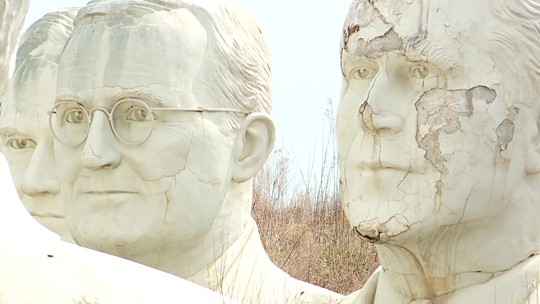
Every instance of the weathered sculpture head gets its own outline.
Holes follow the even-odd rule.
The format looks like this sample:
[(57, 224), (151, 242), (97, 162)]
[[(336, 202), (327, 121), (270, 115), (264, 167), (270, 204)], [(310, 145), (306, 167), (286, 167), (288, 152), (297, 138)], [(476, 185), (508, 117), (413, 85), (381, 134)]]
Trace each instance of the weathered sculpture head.
[[(168, 302), (189, 303), (233, 303), (229, 299), (189, 282), (154, 269), (122, 259), (94, 251), (61, 241), (59, 237), (36, 222), (28, 213), (21, 203), (13, 182), (8, 163), (0, 152), (0, 270), (0, 298), (2, 303), (87, 303), (91, 302), (108, 303), (164, 303)], [(14, 51), (29, 3), (25, 0), (3, 1), (0, 10), (0, 94), (3, 94), (9, 77), (8, 67)]]
[(164, 262), (156, 260), (156, 250), (171, 252), (176, 256), (200, 246), (212, 231), (219, 231), (220, 238), (234, 238), (250, 217), (251, 202), (240, 203), (250, 192), (251, 179), (265, 161), (273, 146), (274, 132), (272, 120), (265, 114), (270, 111), (270, 76), (268, 54), (259, 28), (243, 10), (226, 1), (178, 1), (108, 0), (91, 2), (80, 11), (75, 21), (75, 28), (61, 58), (56, 105), (51, 114), (51, 126), (56, 137), (56, 156), (64, 160), (58, 166), (63, 182), (62, 189), (68, 195), (66, 208), (67, 220), (73, 237), (79, 244), (139, 261), (154, 266)]
[(63, 11), (50, 13), (34, 23), (22, 36), (17, 55), (15, 72), (12, 79), (8, 85), (8, 90), (2, 99), (2, 111), (0, 117), (0, 133), (3, 143), (2, 150), (9, 163), (18, 193), (29, 212), (42, 224), (66, 239), (70, 238), (65, 224), (63, 206), (59, 193), (60, 189), (60, 184), (56, 175), (53, 146), (53, 137), (49, 125), (48, 112), (53, 105), (56, 95), (56, 82), (58, 61), (62, 50), (73, 28), (72, 21), (77, 12), (77, 8)]
[[(529, 0), (515, 2), (503, 1), (388, 1), (354, 1), (344, 26), (341, 55), (344, 80), (341, 101), (338, 112), (338, 132), (343, 204), (351, 224), (361, 236), (377, 244), (383, 268), (403, 274), (418, 266), (429, 291), (409, 287), (421, 296), (437, 294), (440, 289), (450, 290), (488, 279), (492, 273), (508, 269), (540, 251), (540, 230), (536, 215), (540, 208), (539, 150), (540, 68), (538, 22), (540, 2)], [(475, 273), (476, 279), (442, 281), (453, 275), (463, 275), (467, 272)], [(414, 267), (405, 265), (406, 256), (420, 261)], [(492, 254), (498, 250), (506, 253)]]
[(56, 157), (63, 160), (57, 168), (62, 181), (62, 193), (66, 193), (66, 219), (72, 236), (78, 244), (133, 260), (193, 281), (244, 303), (295, 303), (302, 300), (329, 303), (342, 297), (335, 293), (294, 279), (271, 263), (263, 248), (255, 223), (251, 216), (252, 200), (252, 178), (265, 162), (274, 144), (274, 126), (268, 114), (271, 106), (269, 57), (262, 35), (253, 19), (240, 7), (225, 0), (177, 1), (147, 0), (96, 0), (81, 9), (75, 21), (75, 29), (63, 52), (59, 70), (56, 105), (51, 112), (51, 127), (55, 136)]

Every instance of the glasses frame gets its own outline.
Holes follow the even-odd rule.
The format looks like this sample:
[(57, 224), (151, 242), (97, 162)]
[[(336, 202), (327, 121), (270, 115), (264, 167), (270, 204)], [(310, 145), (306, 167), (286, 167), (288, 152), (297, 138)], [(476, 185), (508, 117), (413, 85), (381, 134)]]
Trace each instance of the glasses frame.
[[(152, 127), (151, 131), (145, 139), (139, 142), (135, 143), (128, 142), (119, 135), (114, 126), (112, 113), (115, 111), (116, 107), (124, 102), (128, 102), (131, 101), (139, 103), (151, 113), (149, 114), (153, 114), (153, 111), (166, 111), (189, 112), (202, 113), (206, 112), (215, 113), (233, 113), (245, 115), (251, 115), (253, 112), (236, 109), (226, 108), (208, 108), (204, 107), (188, 108), (163, 108), (149, 107), (146, 103), (136, 99), (126, 99), (122, 99), (114, 104), (110, 111), (106, 108), (101, 106), (93, 107), (89, 112), (81, 102), (65, 100), (56, 103), (48, 113), (49, 117), (49, 126), (55, 138), (61, 143), (66, 146), (72, 147), (76, 147), (85, 142), (88, 136), (95, 111), (101, 111), (107, 115), (110, 127), (113, 133), (118, 140), (127, 145), (133, 146), (140, 145), (147, 141), (153, 133), (153, 126), (154, 116), (150, 115)], [(68, 144), (59, 138), (53, 128), (53, 114), (56, 114), (56, 108), (63, 104), (77, 104), (84, 112), (87, 118), (88, 128), (84, 137), (81, 141), (75, 144)]]

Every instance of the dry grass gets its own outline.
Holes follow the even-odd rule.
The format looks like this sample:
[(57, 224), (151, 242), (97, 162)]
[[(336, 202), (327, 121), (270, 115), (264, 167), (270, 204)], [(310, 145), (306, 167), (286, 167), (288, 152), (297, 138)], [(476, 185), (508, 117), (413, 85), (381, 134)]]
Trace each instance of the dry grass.
[[(369, 276), (379, 264), (374, 246), (362, 240), (352, 232), (340, 204), (336, 189), (330, 189), (332, 183), (319, 179), (314, 190), (305, 185), (303, 191), (291, 191), (288, 187), (288, 158), (278, 150), (254, 180), (254, 196), (253, 215), (258, 225), (265, 248), (272, 261), (295, 278), (341, 293), (346, 294), (361, 288)], [(335, 174), (334, 164), (324, 175)]]

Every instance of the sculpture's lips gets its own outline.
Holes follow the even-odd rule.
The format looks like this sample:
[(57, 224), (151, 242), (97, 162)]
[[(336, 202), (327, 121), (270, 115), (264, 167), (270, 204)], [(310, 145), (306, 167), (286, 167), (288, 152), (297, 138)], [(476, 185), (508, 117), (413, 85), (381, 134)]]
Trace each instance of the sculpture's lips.
[(31, 213), (31, 214), (33, 217), (42, 218), (49, 218), (64, 219), (65, 217), (63, 215), (51, 214), (48, 213), (42, 214)]
[(125, 194), (138, 194), (138, 192), (129, 190), (88, 190), (86, 191), (82, 191), (83, 194), (96, 195), (106, 195)]
[(388, 170), (401, 171), (411, 173), (418, 173), (416, 174), (424, 173), (425, 170), (419, 165), (412, 165), (408, 163), (403, 163), (403, 164), (381, 161), (364, 161), (359, 163), (359, 168), (363, 171), (379, 171)]

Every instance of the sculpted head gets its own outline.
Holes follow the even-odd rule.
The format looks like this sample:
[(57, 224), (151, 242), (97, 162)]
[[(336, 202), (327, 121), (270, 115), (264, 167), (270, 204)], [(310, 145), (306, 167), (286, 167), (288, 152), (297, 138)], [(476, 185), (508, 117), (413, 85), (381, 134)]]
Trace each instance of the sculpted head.
[(540, 61), (537, 50), (540, 40), (533, 24), (540, 14), (539, 5), (536, 1), (440, 1), (419, 0), (409, 1), (356, 1), (351, 7), (344, 26), (341, 55), (343, 76), (343, 89), (338, 114), (338, 133), (343, 203), (350, 222), (363, 237), (379, 243), (397, 243), (445, 235), (450, 230), (458, 230), (464, 227), (485, 231), (486, 238), (497, 238), (501, 221), (519, 221), (525, 226), (534, 224), (539, 185), (538, 137)]
[(64, 220), (63, 206), (59, 196), (60, 186), (56, 173), (53, 146), (53, 136), (50, 130), (47, 113), (54, 104), (58, 61), (62, 50), (73, 28), (72, 21), (77, 12), (77, 8), (63, 11), (50, 13), (34, 23), (24, 34), (21, 39), (17, 54), (15, 72), (11, 81), (8, 86), (8, 91), (2, 99), (2, 111), (0, 117), (0, 133), (2, 141), (2, 151), (8, 160), (18, 193), (29, 212), (43, 225), (65, 238), (69, 237)]
[(58, 83), (56, 107), (51, 118), (51, 126), (56, 135), (56, 156), (65, 160), (57, 166), (62, 179), (62, 191), (68, 194), (66, 212), (71, 233), (78, 244), (126, 257), (143, 252), (174, 247), (180, 250), (189, 250), (198, 244), (211, 229), (229, 191), (234, 185), (247, 184), (262, 165), (271, 149), (273, 141), (273, 125), (266, 113), (270, 111), (270, 74), (267, 50), (258, 27), (241, 9), (226, 1), (192, 1), (99, 0), (92, 1), (80, 11), (75, 21), (75, 29), (62, 55)]

